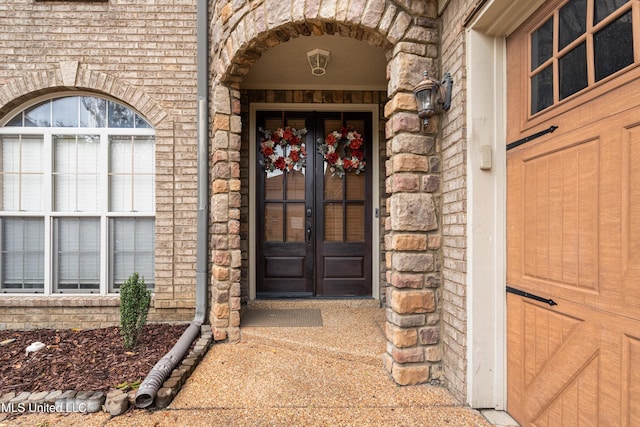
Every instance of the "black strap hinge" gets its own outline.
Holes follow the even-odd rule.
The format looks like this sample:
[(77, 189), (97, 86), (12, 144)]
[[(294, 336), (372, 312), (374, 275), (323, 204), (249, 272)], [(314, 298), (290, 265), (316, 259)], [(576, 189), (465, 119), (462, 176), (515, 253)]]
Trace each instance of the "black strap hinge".
[(557, 305), (557, 303), (551, 299), (547, 299), (527, 292), (508, 286), (506, 288), (506, 292), (515, 294), (523, 297), (528, 298), (548, 304), (551, 306), (553, 306)]
[(558, 126), (552, 125), (547, 129), (521, 139), (511, 143), (507, 144), (506, 149), (508, 151), (517, 147), (532, 140), (553, 132), (558, 128)]

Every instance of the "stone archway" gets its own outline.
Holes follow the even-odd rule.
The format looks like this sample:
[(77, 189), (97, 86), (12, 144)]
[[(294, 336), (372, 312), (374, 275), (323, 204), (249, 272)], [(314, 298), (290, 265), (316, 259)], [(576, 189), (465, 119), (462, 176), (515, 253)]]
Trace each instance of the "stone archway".
[[(385, 107), (387, 150), (388, 155), (386, 187), (390, 217), (385, 221), (386, 279), (389, 285), (386, 294), (388, 354), (384, 357), (385, 366), (399, 385), (440, 381), (441, 346), (440, 341), (439, 309), (436, 303), (440, 279), (440, 242), (439, 221), (436, 209), (439, 203), (440, 161), (438, 145), (433, 135), (422, 133), (412, 89), (421, 80), (423, 69), (439, 76), (437, 68), (438, 40), (436, 2), (417, 2), (410, 11), (397, 2), (376, 0), (350, 2), (348, 8), (337, 7), (339, 2), (310, 2), (291, 0), (286, 2), (268, 1), (258, 4), (231, 2), (221, 5), (214, 11), (212, 37), (212, 74), (211, 78), (212, 114), (211, 174), (212, 184), (211, 235), (212, 285), (211, 321), (216, 340), (238, 341), (240, 337), (241, 266), (242, 254), (240, 236), (241, 181), (240, 176), (241, 119), (240, 86), (243, 77), (263, 52), (294, 37), (334, 34), (363, 40), (386, 50), (389, 101)], [(438, 126), (434, 119), (428, 132), (434, 133)]]

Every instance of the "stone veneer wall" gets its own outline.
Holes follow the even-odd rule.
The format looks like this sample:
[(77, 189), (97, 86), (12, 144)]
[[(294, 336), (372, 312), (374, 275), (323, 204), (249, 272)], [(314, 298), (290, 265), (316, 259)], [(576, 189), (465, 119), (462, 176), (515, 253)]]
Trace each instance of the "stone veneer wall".
[(291, 38), (327, 34), (335, 34), (368, 42), (385, 50), (388, 61), (387, 69), (389, 102), (385, 105), (387, 152), (385, 189), (388, 194), (385, 227), (385, 252), (387, 319), (385, 331), (388, 343), (384, 365), (398, 384), (439, 383), (443, 381), (440, 315), (441, 277), (440, 190), (441, 157), (438, 139), (439, 119), (434, 119), (429, 129), (422, 131), (412, 90), (421, 79), (425, 68), (432, 75), (439, 75), (439, 24), (436, 1), (412, 0), (272, 0), (245, 2), (221, 0), (213, 3), (212, 60), (213, 185), (221, 190), (214, 194), (212, 206), (213, 251), (211, 319), (215, 340), (240, 340), (240, 317), (242, 254), (240, 241), (242, 125), (240, 88), (243, 77), (264, 51)]
[(443, 172), (442, 193), (443, 200), (442, 209), (443, 282), (442, 297), (443, 363), (444, 373), (449, 389), (460, 401), (465, 402), (467, 389), (466, 377), (467, 371), (467, 287), (472, 285), (467, 283), (466, 269), (467, 265), (467, 148), (466, 131), (466, 81), (465, 28), (461, 24), (476, 2), (471, 0), (451, 0), (441, 15), (443, 30), (441, 60), (443, 72), (450, 72), (454, 79), (452, 108), (445, 116), (442, 125), (442, 168)]
[[(380, 163), (378, 167), (381, 177), (385, 177), (385, 170), (386, 148), (384, 134), (385, 124), (383, 110), (387, 100), (386, 92), (368, 91), (358, 91), (298, 90), (245, 90), (241, 92), (242, 114), (242, 123), (252, 125), (249, 121), (249, 109), (251, 103), (297, 103), (320, 104), (325, 103), (336, 104), (336, 110), (340, 109), (339, 104), (376, 104), (380, 105), (378, 117), (372, 118), (379, 121)], [(243, 126), (240, 168), (241, 192), (240, 233), (242, 254), (241, 281), (241, 303), (246, 303), (249, 298), (249, 285), (248, 276), (249, 262), (248, 258), (249, 204), (249, 126)], [(380, 188), (380, 221), (381, 225), (380, 236), (384, 235), (383, 223), (388, 215), (386, 209), (386, 199), (384, 182), (376, 183)], [(386, 275), (384, 271), (379, 272), (381, 288), (379, 297), (384, 304), (386, 297)], [(384, 266), (384, 241), (381, 236), (381, 241), (377, 243), (382, 247), (380, 265)]]
[[(150, 321), (183, 321), (193, 318), (195, 293), (196, 183), (196, 0), (134, 1), (125, 0), (93, 1), (63, 1), (1, 0), (0, 8), (0, 120), (12, 110), (37, 97), (57, 92), (70, 94), (82, 90), (113, 97), (133, 107), (152, 123), (156, 131), (156, 284)], [(0, 328), (33, 327), (92, 327), (118, 324), (118, 297), (108, 296), (0, 296)]]

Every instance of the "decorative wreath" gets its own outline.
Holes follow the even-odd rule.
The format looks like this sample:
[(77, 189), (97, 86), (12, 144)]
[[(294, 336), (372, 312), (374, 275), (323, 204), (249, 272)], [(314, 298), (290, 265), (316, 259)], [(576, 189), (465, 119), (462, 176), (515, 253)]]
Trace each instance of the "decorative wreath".
[(275, 131), (265, 130), (259, 127), (259, 131), (263, 133), (264, 137), (260, 145), (260, 150), (264, 160), (260, 162), (264, 165), (265, 171), (272, 172), (277, 169), (281, 171), (286, 172), (293, 170), (300, 170), (305, 167), (306, 157), (306, 151), (302, 136), (307, 133), (306, 127), (299, 130), (289, 127), (279, 128)]
[[(326, 161), (333, 176), (343, 177), (345, 173), (353, 171), (357, 174), (364, 172), (366, 165), (364, 158), (364, 153), (362, 148), (363, 142), (362, 136), (358, 132), (343, 127), (338, 131), (334, 131), (328, 134), (324, 142), (318, 141), (318, 152), (323, 155), (324, 161)], [(343, 155), (339, 155), (340, 147)]]

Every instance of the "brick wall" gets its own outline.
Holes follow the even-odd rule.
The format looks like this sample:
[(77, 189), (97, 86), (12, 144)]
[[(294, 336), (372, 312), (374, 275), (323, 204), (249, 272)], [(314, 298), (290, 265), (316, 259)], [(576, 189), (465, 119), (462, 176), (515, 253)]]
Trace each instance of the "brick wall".
[[(110, 0), (105, 2), (4, 0), (0, 4), (0, 119), (10, 111), (37, 96), (76, 89), (93, 91), (102, 95), (111, 96), (141, 112), (156, 128), (156, 192), (156, 288), (151, 320), (184, 320), (187, 312), (193, 314), (195, 285), (196, 203), (196, 25), (196, 0)], [(16, 318), (13, 326), (50, 324), (55, 319), (63, 324), (81, 323), (83, 327), (90, 324), (93, 315), (95, 326), (113, 322), (117, 307), (98, 308), (64, 307), (50, 307), (30, 308), (29, 297), (19, 297), (13, 306), (30, 314), (27, 321), (17, 320), (19, 313), (0, 303), (0, 319)], [(89, 300), (100, 300), (106, 297), (94, 297)], [(3, 320), (5, 326), (13, 325)]]
[(467, 245), (466, 227), (467, 221), (466, 205), (467, 193), (466, 189), (467, 183), (466, 175), (467, 159), (465, 85), (466, 87), (465, 52), (465, 32), (461, 23), (475, 1), (469, 0), (451, 0), (441, 15), (443, 29), (441, 45), (441, 64), (442, 72), (450, 72), (454, 80), (452, 105), (450, 111), (444, 116), (442, 124), (442, 217), (443, 281), (442, 297), (443, 349), (443, 368), (448, 387), (459, 400), (466, 401), (467, 337), (467, 318), (466, 307), (467, 281), (466, 277)]
[[(58, 296), (52, 297), (38, 296), (33, 298), (15, 297), (6, 297), (0, 298), (0, 329), (70, 328), (99, 328), (120, 325), (119, 302), (119, 296), (108, 296), (99, 298), (88, 296)], [(153, 301), (147, 319), (149, 323), (160, 322), (180, 323), (192, 320), (193, 316), (193, 310), (189, 309), (174, 308), (158, 310)]]

